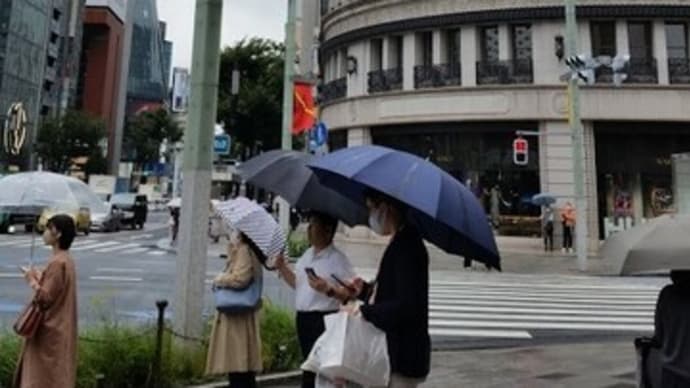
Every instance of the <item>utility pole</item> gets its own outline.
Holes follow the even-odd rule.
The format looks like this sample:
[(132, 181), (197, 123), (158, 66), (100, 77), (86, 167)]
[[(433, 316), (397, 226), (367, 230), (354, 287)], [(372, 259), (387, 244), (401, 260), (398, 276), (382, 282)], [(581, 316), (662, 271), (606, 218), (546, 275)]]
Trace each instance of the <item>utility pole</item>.
[(212, 149), (217, 108), (220, 58), (220, 44), (222, 9), (223, 0), (196, 0), (190, 108), (184, 139), (183, 192), (180, 222), (179, 245), (176, 266), (176, 285), (174, 325), (175, 332), (185, 336), (199, 338), (203, 332), (202, 316), (207, 254), (207, 234), (210, 202), (212, 167)]
[[(288, 5), (287, 20), (285, 28), (285, 53), (284, 76), (283, 114), (282, 137), (282, 150), (292, 150), (292, 134), (294, 82), (296, 47), (295, 37), (296, 23), (296, 10), (297, 0), (288, 0)], [(289, 231), (289, 220), (290, 212), (289, 205), (286, 201), (280, 200), (279, 215), (280, 224), (284, 231)]]
[[(576, 230), (575, 231), (578, 268), (584, 272), (587, 268), (587, 234), (587, 204), (585, 195), (584, 180), (583, 130), (580, 115), (579, 79), (577, 72), (573, 72), (568, 84), (568, 100), (569, 104), (568, 117), (572, 133), (575, 198), (575, 205), (577, 212)], [(576, 0), (565, 0), (566, 36), (566, 56), (571, 57), (577, 55), (578, 47), (578, 30), (576, 16)]]

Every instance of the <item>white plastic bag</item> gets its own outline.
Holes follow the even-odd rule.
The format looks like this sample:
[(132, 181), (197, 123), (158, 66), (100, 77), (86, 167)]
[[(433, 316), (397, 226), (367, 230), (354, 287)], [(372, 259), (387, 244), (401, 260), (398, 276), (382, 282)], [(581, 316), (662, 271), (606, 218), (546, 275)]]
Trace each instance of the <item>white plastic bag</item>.
[(331, 379), (341, 378), (365, 386), (387, 386), (390, 373), (390, 368), (385, 333), (360, 317), (353, 317), (345, 312), (329, 315), (324, 318), (326, 330), (316, 342), (308, 358), (302, 366), (302, 370), (308, 370)]

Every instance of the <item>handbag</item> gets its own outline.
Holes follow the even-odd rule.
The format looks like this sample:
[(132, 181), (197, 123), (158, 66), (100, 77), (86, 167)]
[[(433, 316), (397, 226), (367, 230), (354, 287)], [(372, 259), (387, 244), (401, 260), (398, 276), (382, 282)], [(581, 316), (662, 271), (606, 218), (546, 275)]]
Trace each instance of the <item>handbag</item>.
[(44, 317), (44, 313), (36, 302), (33, 301), (27, 305), (18, 317), (13, 326), (14, 331), (20, 336), (27, 338), (30, 338), (34, 337)]
[(241, 289), (213, 286), (212, 290), (217, 311), (228, 314), (252, 311), (260, 306), (262, 293), (262, 276), (252, 278), (249, 285)]

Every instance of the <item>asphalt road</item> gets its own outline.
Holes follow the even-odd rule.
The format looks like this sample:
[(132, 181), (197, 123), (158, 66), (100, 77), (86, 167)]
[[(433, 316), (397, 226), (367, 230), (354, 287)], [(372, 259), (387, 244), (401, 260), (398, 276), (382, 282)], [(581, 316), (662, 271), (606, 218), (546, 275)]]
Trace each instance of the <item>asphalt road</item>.
[[(616, 278), (449, 272), (432, 278), (430, 293), (430, 331), (436, 348), (476, 348), (518, 346), (548, 343), (562, 343), (617, 339), (632, 339), (637, 336), (651, 334), (655, 301), (659, 290), (667, 281), (659, 278)], [(72, 250), (77, 263), (79, 292), (80, 326), (86, 327), (105, 320), (123, 322), (153, 322), (156, 314), (155, 301), (162, 299), (173, 300), (175, 293), (175, 253), (156, 244), (168, 234), (166, 213), (153, 214), (143, 231), (127, 231), (78, 237)], [(30, 294), (17, 266), (27, 264), (31, 245), (31, 235), (0, 235), (0, 329), (8, 329)], [(292, 305), (294, 294), (272, 273), (265, 272), (264, 294), (275, 303), (288, 307)], [(216, 255), (207, 258), (206, 284), (223, 268), (224, 261)], [(34, 262), (40, 265), (47, 258), (48, 250), (40, 245), (40, 236), (35, 242)], [(213, 305), (209, 286), (204, 303), (206, 316), (213, 313)], [(374, 270), (360, 270), (365, 277), (373, 277)], [(169, 307), (168, 316), (172, 317), (174, 311)]]

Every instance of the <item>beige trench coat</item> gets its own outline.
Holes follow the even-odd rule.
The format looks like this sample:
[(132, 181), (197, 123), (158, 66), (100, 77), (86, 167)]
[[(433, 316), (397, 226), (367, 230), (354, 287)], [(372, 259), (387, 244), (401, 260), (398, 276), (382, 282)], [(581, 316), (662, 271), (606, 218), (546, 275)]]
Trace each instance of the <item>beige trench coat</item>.
[(34, 337), (24, 341), (15, 376), (15, 388), (72, 388), (76, 385), (77, 354), (77, 289), (75, 263), (68, 254), (58, 254), (51, 258), (43, 272), (39, 283), (41, 288), (35, 292), (35, 299), (41, 304), (47, 307), (43, 322)]
[[(260, 328), (260, 307), (254, 311), (245, 313), (229, 314), (224, 314), (216, 312), (213, 324), (207, 357), (206, 368), (206, 374), (225, 374), (233, 372), (260, 372), (262, 368), (262, 362)], [(263, 276), (261, 264), (249, 247), (242, 244), (231, 250), (225, 271), (215, 278), (214, 284), (222, 287), (241, 288), (246, 287), (252, 279)]]

